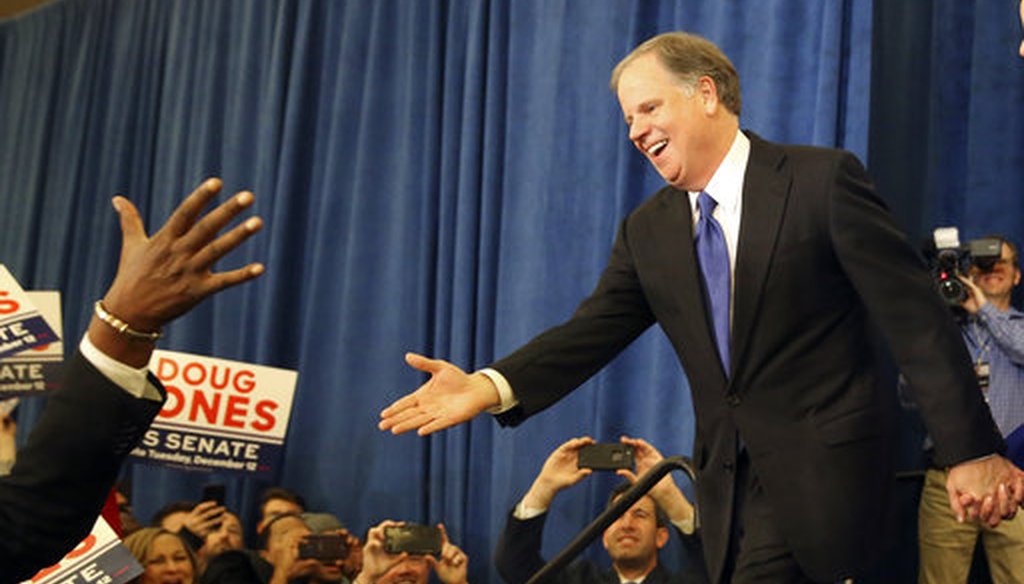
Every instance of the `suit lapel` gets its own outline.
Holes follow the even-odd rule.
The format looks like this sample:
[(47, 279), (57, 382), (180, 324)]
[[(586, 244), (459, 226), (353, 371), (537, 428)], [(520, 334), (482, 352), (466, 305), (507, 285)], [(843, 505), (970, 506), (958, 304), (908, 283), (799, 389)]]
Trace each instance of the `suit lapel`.
[(785, 153), (782, 149), (763, 140), (750, 132), (751, 148), (742, 194), (742, 213), (735, 272), (732, 336), (732, 380), (739, 372), (759, 310), (766, 278), (770, 267), (790, 188), (791, 178), (785, 167)]

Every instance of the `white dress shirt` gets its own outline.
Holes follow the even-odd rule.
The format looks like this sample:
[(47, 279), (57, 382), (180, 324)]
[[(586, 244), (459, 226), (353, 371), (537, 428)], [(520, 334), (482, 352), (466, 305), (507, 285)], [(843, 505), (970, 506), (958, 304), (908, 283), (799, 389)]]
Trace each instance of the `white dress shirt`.
[[(748, 164), (750, 152), (750, 140), (741, 131), (737, 130), (736, 137), (722, 162), (712, 176), (704, 190), (718, 203), (712, 214), (722, 227), (727, 245), (730, 264), (730, 285), (734, 285), (735, 266), (742, 208), (742, 195), (746, 168)], [(518, 404), (513, 390), (505, 377), (499, 371), (489, 368), (485, 368), (478, 371), (490, 379), (497, 389), (501, 404), (487, 411), (492, 414), (498, 414), (510, 410)], [(699, 218), (699, 209), (696, 202), (700, 191), (688, 192), (694, 226)], [(730, 324), (732, 319), (733, 294), (730, 294)]]

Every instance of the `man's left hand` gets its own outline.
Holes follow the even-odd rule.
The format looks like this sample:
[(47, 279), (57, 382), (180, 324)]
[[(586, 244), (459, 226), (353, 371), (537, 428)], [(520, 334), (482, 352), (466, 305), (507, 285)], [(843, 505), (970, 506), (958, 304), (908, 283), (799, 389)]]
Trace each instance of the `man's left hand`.
[(993, 455), (982, 459), (962, 462), (949, 469), (947, 479), (947, 491), (951, 508), (959, 521), (977, 519), (994, 528), (1003, 519), (1011, 519), (1015, 515), (1017, 508), (1024, 500), (1024, 472), (1001, 455)]
[(959, 279), (965, 286), (969, 296), (961, 303), (961, 307), (971, 314), (976, 314), (988, 301), (983, 291), (969, 278), (958, 274)]

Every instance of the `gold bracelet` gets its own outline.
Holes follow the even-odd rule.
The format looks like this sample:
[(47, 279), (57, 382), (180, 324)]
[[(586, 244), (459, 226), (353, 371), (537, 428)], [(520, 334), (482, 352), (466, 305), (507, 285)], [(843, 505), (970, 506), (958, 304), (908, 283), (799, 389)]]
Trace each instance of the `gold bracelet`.
[(142, 332), (134, 330), (124, 321), (107, 311), (103, 305), (101, 300), (97, 300), (94, 305), (94, 312), (98, 319), (112, 327), (119, 333), (127, 336), (132, 339), (151, 342), (155, 341), (162, 336), (162, 331), (158, 330), (154, 332)]

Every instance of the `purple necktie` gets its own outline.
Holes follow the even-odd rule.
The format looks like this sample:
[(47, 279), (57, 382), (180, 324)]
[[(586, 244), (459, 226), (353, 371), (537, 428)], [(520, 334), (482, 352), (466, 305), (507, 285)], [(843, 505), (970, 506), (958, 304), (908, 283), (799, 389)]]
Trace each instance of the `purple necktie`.
[(702, 191), (697, 200), (700, 211), (700, 217), (697, 223), (695, 244), (697, 255), (707, 294), (714, 332), (714, 338), (726, 377), (730, 374), (730, 324), (729, 320), (730, 298), (730, 266), (727, 246), (721, 225), (713, 218), (713, 210), (718, 204), (710, 195)]

